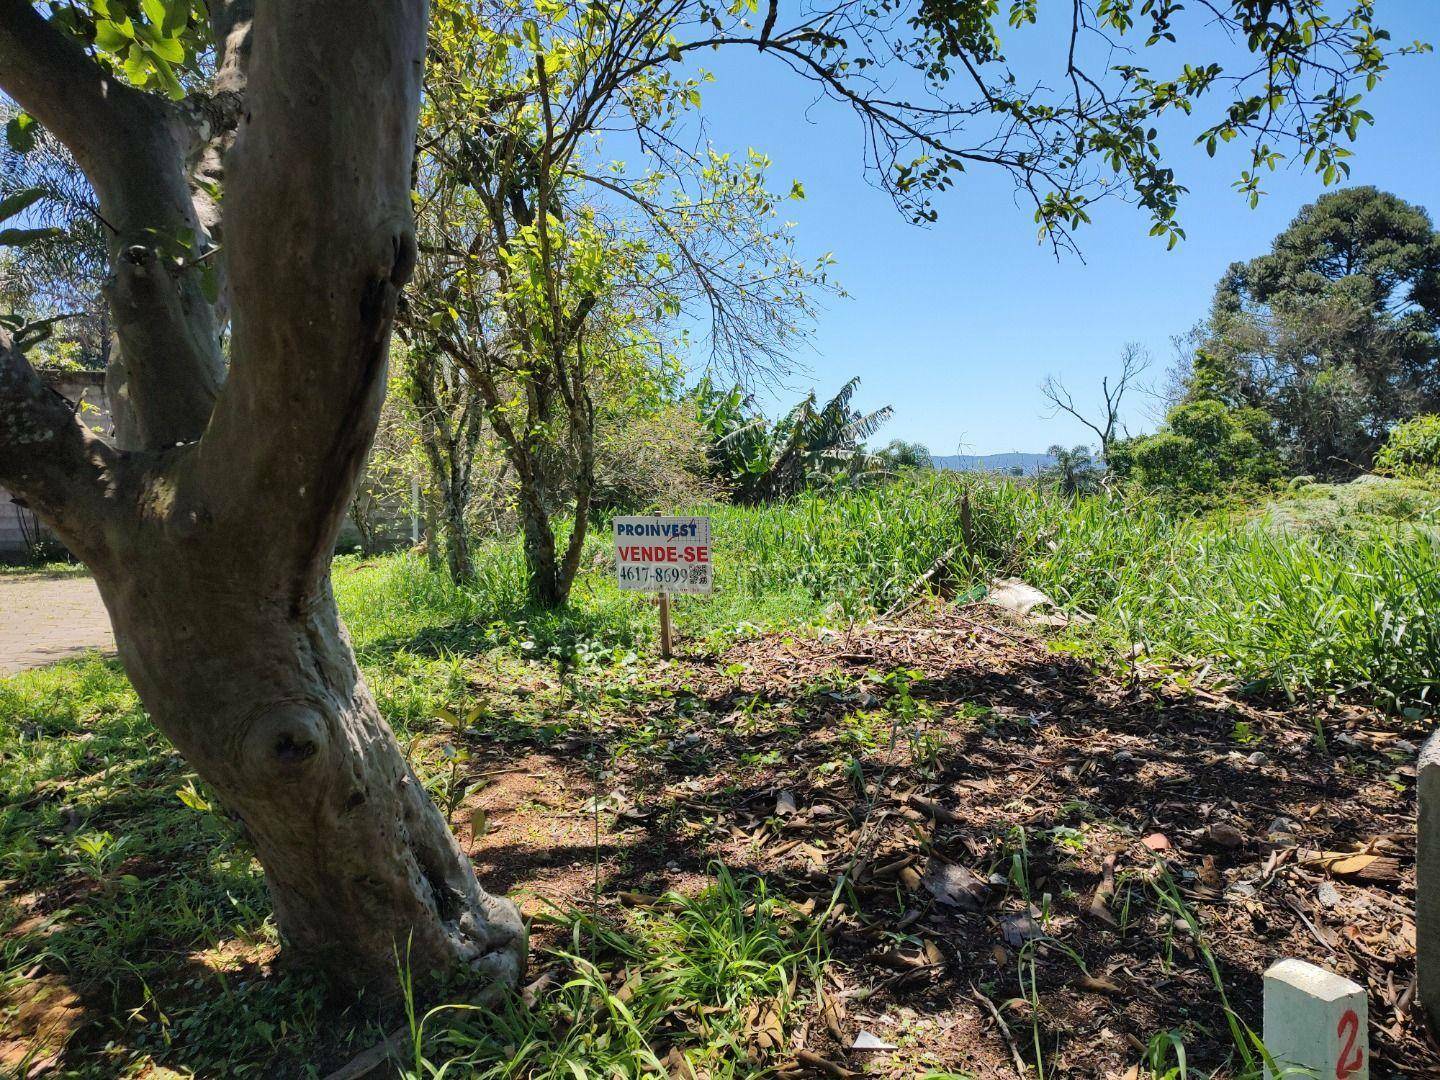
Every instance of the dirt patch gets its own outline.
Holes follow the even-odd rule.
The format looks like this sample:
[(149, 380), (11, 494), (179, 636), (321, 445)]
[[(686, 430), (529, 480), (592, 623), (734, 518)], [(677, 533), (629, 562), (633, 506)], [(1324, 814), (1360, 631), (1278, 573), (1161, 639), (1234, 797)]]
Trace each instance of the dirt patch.
[[(997, 1077), (1043, 1055), (1048, 1076), (1122, 1076), (1164, 1032), (1183, 1038), (1192, 1068), (1232, 1067), (1238, 1061), (1226, 1010), (1259, 1030), (1261, 972), (1279, 957), (1304, 957), (1368, 987), (1376, 1073), (1424, 1076), (1440, 1074), (1440, 1056), (1414, 1020), (1414, 744), (1421, 734), (1392, 717), (1334, 702), (1275, 709), (1141, 675), (1120, 679), (1056, 652), (1023, 630), (945, 611), (921, 622), (809, 639), (780, 633), (739, 644), (720, 657), (687, 657), (648, 670), (631, 707), (593, 707), (593, 737), (539, 750), (478, 794), (492, 825), (471, 847), (483, 879), (561, 904), (634, 892), (694, 887), (712, 859), (768, 878), (773, 888), (824, 913), (833, 957), (823, 998), (791, 1047), (837, 1068), (904, 1077), (937, 1067)], [(850, 1050), (863, 1031), (896, 1048), (880, 1052)], [(1219, 965), (1225, 998), (1211, 980), (1206, 953)]]
[(92, 1018), (78, 994), (61, 975), (47, 974), (26, 981), (10, 992), (0, 995), (0, 1031), (0, 1065), (11, 1075), (37, 1074), (56, 1063), (67, 1044)]

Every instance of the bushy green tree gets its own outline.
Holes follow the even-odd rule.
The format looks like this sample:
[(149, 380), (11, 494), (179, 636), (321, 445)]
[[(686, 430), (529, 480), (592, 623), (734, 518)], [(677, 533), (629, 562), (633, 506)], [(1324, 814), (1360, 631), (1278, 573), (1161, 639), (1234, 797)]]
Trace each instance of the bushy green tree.
[(1058, 443), (1048, 447), (1047, 453), (1055, 462), (1041, 470), (1040, 477), (1042, 482), (1054, 485), (1061, 493), (1071, 496), (1092, 493), (1098, 489), (1103, 475), (1103, 467), (1095, 459), (1090, 447), (1079, 445), (1068, 449)]
[(877, 464), (891, 472), (919, 469), (927, 469), (933, 467), (932, 456), (927, 446), (919, 442), (909, 442), (899, 439), (894, 439), (874, 454)]
[(1275, 475), (1275, 462), (1263, 439), (1268, 418), (1254, 410), (1234, 410), (1215, 398), (1184, 402), (1171, 409), (1159, 432), (1115, 445), (1110, 463), (1113, 471), (1132, 480), (1141, 488), (1181, 502), (1204, 501), (1236, 486), (1263, 482)]
[(1440, 238), (1425, 210), (1373, 187), (1356, 187), (1327, 194), (1302, 209), (1265, 256), (1232, 265), (1221, 280), (1188, 384), (1190, 400), (1214, 397), (1233, 407), (1259, 409), (1269, 416), (1269, 433), (1285, 467), (1294, 473), (1344, 474), (1367, 468), (1391, 425), (1440, 406)]
[[(417, 171), (421, 256), (403, 327), (416, 361), (413, 385), (426, 426), (428, 454), (444, 506), (443, 526), (452, 574), (469, 576), (464, 514), (472, 489), (471, 460), (485, 429), (503, 451), (513, 485), (532, 598), (548, 607), (566, 602), (578, 569), (597, 488), (600, 386), (649, 380), (691, 328), (705, 332), (713, 359), (736, 370), (777, 368), (808, 315), (810, 289), (823, 286), (824, 262), (805, 268), (792, 257), (790, 231), (766, 182), (769, 160), (753, 149), (743, 156), (723, 153), (703, 142), (698, 122), (703, 73), (680, 75), (665, 39), (679, 17), (671, 8), (611, 12), (528, 0), (436, 0), (431, 25)], [(631, 139), (629, 162), (615, 160), (610, 141)], [(569, 517), (568, 537), (556, 524)]]
[(1431, 413), (1416, 417), (1393, 428), (1375, 460), (1376, 469), (1387, 473), (1419, 475), (1440, 473), (1440, 415)]

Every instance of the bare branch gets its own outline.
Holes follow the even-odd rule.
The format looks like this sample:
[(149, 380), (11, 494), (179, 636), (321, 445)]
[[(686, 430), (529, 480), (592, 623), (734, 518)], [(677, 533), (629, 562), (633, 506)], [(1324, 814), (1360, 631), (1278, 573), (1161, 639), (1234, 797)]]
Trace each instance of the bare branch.
[(1152, 363), (1152, 357), (1142, 345), (1133, 342), (1125, 344), (1122, 354), (1121, 372), (1113, 382), (1108, 375), (1101, 380), (1102, 413), (1099, 419), (1089, 419), (1076, 404), (1072, 394), (1058, 377), (1048, 374), (1040, 385), (1040, 393), (1051, 405), (1046, 417), (1052, 418), (1062, 412), (1069, 415), (1097, 435), (1102, 456), (1106, 455), (1115, 439), (1120, 422), (1119, 415), (1125, 395)]

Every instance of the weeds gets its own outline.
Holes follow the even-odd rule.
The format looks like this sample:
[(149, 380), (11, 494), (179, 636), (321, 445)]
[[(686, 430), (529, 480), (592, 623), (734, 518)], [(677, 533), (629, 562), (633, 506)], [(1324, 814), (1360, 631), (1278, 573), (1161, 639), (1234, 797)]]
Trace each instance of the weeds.
[(462, 1004), (439, 1005), (418, 1016), (412, 993), (407, 995), (412, 1051), (405, 1080), (426, 1080), (459, 1075), (480, 1080), (520, 1077), (547, 1080), (595, 1076), (706, 1075), (719, 1079), (764, 1073), (768, 1060), (782, 1049), (785, 1031), (803, 985), (813, 983), (823, 958), (813, 923), (756, 878), (736, 879), (717, 865), (715, 883), (693, 899), (671, 893), (617, 925), (574, 910), (557, 910), (549, 917), (565, 928), (568, 947), (551, 951), (553, 987), (529, 1007), (515, 997), (488, 1011)]

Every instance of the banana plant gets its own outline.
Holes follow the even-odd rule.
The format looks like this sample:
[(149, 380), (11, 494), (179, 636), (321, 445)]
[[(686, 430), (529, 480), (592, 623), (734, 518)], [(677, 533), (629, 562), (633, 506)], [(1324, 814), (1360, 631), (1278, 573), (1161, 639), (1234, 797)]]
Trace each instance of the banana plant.
[(875, 458), (862, 444), (894, 414), (889, 405), (865, 414), (853, 409), (850, 404), (860, 379), (851, 378), (834, 397), (821, 406), (813, 390), (773, 425), (762, 416), (740, 386), (719, 390), (706, 377), (694, 392), (698, 418), (711, 438), (710, 459), (712, 476), (729, 485), (734, 501), (748, 505), (788, 498), (811, 486), (861, 475), (875, 467)]

